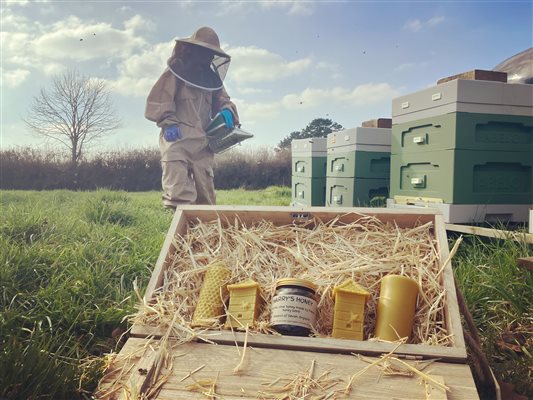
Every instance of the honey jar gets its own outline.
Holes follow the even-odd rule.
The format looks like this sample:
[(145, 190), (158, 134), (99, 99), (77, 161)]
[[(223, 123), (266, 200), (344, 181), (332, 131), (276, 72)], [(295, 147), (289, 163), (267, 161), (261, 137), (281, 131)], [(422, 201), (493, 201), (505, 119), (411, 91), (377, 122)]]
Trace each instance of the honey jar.
[(317, 307), (316, 292), (317, 286), (309, 280), (289, 278), (286, 278), (276, 281), (276, 290), (272, 300), (271, 315), (270, 323), (273, 329), (282, 334), (292, 336), (308, 336), (311, 332), (315, 324)]

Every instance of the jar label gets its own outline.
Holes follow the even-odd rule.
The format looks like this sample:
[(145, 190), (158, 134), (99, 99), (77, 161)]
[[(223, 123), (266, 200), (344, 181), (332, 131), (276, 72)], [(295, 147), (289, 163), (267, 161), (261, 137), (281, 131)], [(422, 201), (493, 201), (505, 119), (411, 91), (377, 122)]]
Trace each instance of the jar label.
[(271, 325), (292, 325), (311, 329), (315, 324), (316, 317), (317, 301), (309, 297), (289, 294), (291, 295), (278, 295), (273, 297), (271, 312)]

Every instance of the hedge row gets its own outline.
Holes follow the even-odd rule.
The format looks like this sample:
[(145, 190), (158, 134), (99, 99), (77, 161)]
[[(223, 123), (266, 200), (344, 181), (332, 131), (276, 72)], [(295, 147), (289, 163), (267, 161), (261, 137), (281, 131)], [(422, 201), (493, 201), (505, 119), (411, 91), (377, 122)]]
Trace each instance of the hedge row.
[[(92, 190), (99, 188), (130, 191), (147, 191), (160, 189), (161, 169), (159, 153), (158, 149), (143, 149), (124, 151), (112, 151), (100, 154), (83, 161), (75, 168), (61, 156), (52, 152), (29, 148), (19, 148), (0, 151), (0, 189), (49, 190), (55, 189)], [(237, 188), (260, 189), (273, 185), (290, 187), (291, 171), (290, 151), (275, 151), (269, 148), (264, 148), (257, 150), (232, 150), (215, 157), (215, 188), (220, 189), (233, 189)]]

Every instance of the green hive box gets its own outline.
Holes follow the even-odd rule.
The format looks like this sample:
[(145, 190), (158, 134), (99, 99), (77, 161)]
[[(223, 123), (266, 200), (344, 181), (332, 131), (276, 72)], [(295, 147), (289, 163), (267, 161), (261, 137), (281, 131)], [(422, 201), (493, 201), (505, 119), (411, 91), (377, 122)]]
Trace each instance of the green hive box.
[(326, 206), (337, 207), (345, 207), (362, 206), (379, 205), (385, 202), (389, 192), (389, 179), (375, 179), (357, 178), (327, 177), (326, 182)]
[(486, 151), (502, 151), (533, 152), (533, 116), (488, 114), (456, 112), (394, 125), (392, 129), (392, 153), (396, 154), (442, 150), (456, 149)]
[(326, 184), (326, 178), (318, 178), (298, 177), (292, 176), (292, 198), (291, 205), (314, 206), (325, 206)]
[(295, 157), (293, 154), (292, 161), (292, 175), (295, 177), (320, 178), (326, 178), (326, 172), (327, 156), (300, 157)]
[[(357, 127), (328, 134), (327, 153), (326, 206), (348, 207), (359, 206), (382, 205), (387, 197), (388, 191), (390, 170), (391, 128)], [(380, 198), (377, 202), (371, 199)]]
[(323, 137), (321, 138), (316, 138), (296, 139), (291, 142), (292, 168), (292, 173), (293, 177), (320, 178), (324, 178), (326, 175), (327, 149), (327, 139)]
[(455, 150), (444, 150), (428, 152), (393, 154), (391, 158), (391, 197), (403, 196), (417, 198), (436, 199), (445, 203), (454, 204), (533, 204), (532, 184), (533, 176), (532, 168), (533, 158), (531, 152), (487, 151)]
[(388, 179), (390, 172), (391, 129), (387, 128), (379, 128), (357, 127), (331, 133), (327, 136), (327, 177), (342, 177), (380, 179)]
[(327, 177), (348, 177), (382, 179), (389, 179), (390, 171), (390, 152), (378, 152), (356, 151), (345, 153), (330, 153), (327, 157)]

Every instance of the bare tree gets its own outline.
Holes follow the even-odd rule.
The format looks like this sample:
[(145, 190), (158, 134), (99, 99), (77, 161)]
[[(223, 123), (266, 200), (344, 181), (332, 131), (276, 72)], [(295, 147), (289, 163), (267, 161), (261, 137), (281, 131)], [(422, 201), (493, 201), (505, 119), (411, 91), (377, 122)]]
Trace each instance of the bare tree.
[(39, 93), (33, 100), (28, 116), (24, 120), (28, 128), (36, 134), (56, 141), (67, 147), (71, 156), (71, 161), (75, 167), (86, 150), (98, 140), (120, 127), (121, 121), (117, 116), (104, 80), (85, 77), (74, 70), (70, 70), (65, 73), (55, 77), (49, 90), (41, 89)]

